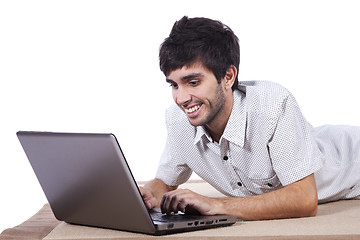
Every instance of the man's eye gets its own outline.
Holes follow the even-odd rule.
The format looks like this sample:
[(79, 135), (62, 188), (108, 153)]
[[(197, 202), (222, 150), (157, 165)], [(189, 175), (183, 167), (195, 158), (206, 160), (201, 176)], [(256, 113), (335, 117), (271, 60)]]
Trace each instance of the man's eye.
[(197, 86), (199, 83), (199, 81), (191, 81), (190, 80), (189, 85), (193, 86)]
[(176, 88), (177, 86), (177, 84), (175, 83), (171, 83), (169, 86), (172, 88)]

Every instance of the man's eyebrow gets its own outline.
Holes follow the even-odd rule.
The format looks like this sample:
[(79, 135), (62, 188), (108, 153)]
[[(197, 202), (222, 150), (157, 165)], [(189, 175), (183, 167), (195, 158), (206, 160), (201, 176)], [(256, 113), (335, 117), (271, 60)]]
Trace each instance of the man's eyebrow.
[(193, 73), (188, 75), (187, 75), (181, 78), (182, 81), (196, 78), (201, 77), (203, 77), (203, 74), (201, 73)]
[(166, 78), (166, 82), (169, 83), (173, 83), (174, 81), (170, 79)]
[[(201, 73), (193, 73), (182, 77), (181, 80), (182, 81), (190, 80), (193, 79), (205, 76)], [(174, 82), (174, 81), (168, 78), (166, 78), (166, 82), (170, 83), (173, 82)]]

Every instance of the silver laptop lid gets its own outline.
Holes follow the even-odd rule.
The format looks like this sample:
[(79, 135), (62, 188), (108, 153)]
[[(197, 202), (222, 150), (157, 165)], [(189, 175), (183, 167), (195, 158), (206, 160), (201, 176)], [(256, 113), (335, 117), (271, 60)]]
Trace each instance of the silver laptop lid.
[(154, 234), (155, 227), (151, 219), (119, 145), (113, 134), (60, 133), (36, 132), (20, 132), (17, 135), (35, 173), (57, 219), (70, 223), (148, 233)]

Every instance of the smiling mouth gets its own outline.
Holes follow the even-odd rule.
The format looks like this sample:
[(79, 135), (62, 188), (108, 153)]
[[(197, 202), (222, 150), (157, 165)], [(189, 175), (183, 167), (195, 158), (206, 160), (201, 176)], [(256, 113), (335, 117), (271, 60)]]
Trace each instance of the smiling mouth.
[(187, 113), (192, 113), (197, 111), (201, 106), (201, 104), (188, 108), (184, 108), (184, 111)]

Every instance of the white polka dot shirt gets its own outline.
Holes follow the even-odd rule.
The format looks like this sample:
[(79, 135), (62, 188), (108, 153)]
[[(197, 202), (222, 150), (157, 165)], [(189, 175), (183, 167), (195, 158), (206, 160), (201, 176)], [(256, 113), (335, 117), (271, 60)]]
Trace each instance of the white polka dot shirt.
[(319, 201), (323, 202), (348, 198), (355, 198), (360, 196), (360, 128), (347, 126), (325, 126), (315, 129), (307, 123), (300, 110), (296, 101), (289, 91), (275, 83), (263, 81), (249, 81), (239, 83), (239, 90), (234, 90), (234, 102), (231, 115), (219, 143), (213, 141), (203, 126), (197, 127), (192, 126), (183, 112), (175, 104), (166, 111), (166, 122), (168, 134), (167, 142), (155, 177), (174, 187), (187, 181), (193, 172), (209, 183), (218, 190), (226, 195), (244, 197), (260, 194), (275, 190), (299, 180), (315, 172)]

